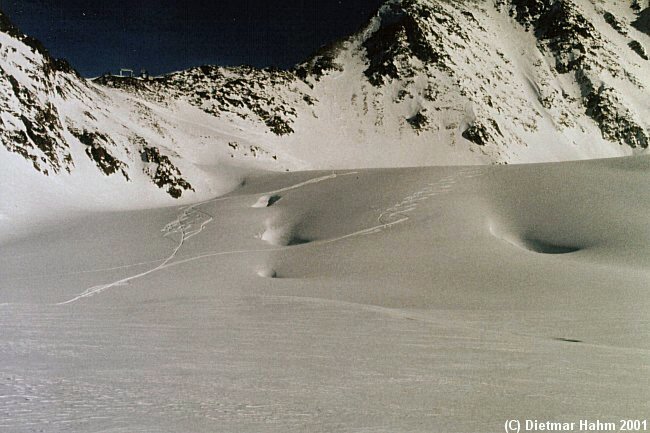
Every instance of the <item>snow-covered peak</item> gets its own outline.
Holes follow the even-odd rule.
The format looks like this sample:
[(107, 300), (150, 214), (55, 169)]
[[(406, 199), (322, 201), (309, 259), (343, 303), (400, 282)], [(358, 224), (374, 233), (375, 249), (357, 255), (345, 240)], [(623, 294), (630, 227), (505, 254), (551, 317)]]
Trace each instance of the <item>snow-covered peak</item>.
[[(606, 156), (617, 150), (607, 143), (621, 144), (623, 154), (630, 148), (647, 148), (650, 142), (647, 95), (650, 78), (647, 50), (649, 39), (638, 30), (643, 27), (645, 10), (636, 14), (634, 3), (610, 5), (604, 2), (557, 0), (497, 0), (493, 5), (488, 2), (451, 2), (435, 0), (406, 0), (386, 3), (369, 26), (356, 36), (363, 48), (367, 66), (364, 73), (369, 82), (383, 93), (396, 93), (395, 103), (411, 98), (420, 109), (408, 119), (420, 134), (427, 124), (440, 124), (443, 112), (468, 112), (461, 124), (463, 138), (477, 145), (495, 161), (508, 162), (585, 157), (589, 155)], [(534, 146), (538, 140), (542, 154), (526, 155), (527, 151), (516, 146)], [(565, 149), (547, 149), (550, 131)], [(332, 70), (340, 69), (340, 62), (331, 58)]]
[(618, 156), (644, 151), (650, 142), (650, 42), (647, 1), (613, 2), (590, 0), (494, 0), (490, 1), (390, 0), (358, 32), (328, 46), (290, 70), (202, 66), (160, 77), (134, 78), (106, 76), (90, 82), (81, 78), (64, 62), (54, 60), (38, 42), (20, 33), (3, 15), (0, 19), (0, 105), (2, 109), (0, 164), (11, 169), (13, 180), (26, 177), (48, 184), (44, 176), (53, 177), (61, 195), (76, 193), (79, 182), (132, 198), (125, 201), (124, 208), (149, 196), (144, 203), (171, 203), (174, 199), (195, 200), (225, 191), (239, 181), (241, 173), (250, 171), (540, 162)]

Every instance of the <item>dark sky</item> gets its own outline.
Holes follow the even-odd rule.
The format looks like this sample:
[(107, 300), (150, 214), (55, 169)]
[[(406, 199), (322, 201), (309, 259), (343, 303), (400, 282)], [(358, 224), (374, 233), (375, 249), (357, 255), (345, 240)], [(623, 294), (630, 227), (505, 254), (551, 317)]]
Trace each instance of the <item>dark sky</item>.
[(108, 71), (117, 72), (122, 67), (138, 70), (145, 68), (155, 75), (205, 64), (230, 65), (248, 64), (260, 67), (268, 66), (289, 67), (306, 58), (322, 45), (347, 35), (358, 29), (385, 0), (122, 0), (0, 0), (0, 7), (22, 31), (41, 40), (54, 56), (68, 59), (83, 76), (95, 76)]

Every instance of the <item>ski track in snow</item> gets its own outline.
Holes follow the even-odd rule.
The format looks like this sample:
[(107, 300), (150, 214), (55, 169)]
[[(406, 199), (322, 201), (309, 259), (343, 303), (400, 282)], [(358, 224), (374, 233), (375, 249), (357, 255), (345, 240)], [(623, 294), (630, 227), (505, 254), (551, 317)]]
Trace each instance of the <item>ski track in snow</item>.
[[(419, 203), (439, 195), (448, 194), (459, 180), (478, 177), (485, 174), (486, 168), (467, 168), (442, 178), (411, 194), (398, 203), (383, 211), (378, 217), (379, 225), (364, 229), (338, 237), (301, 245), (268, 248), (211, 252), (180, 260), (173, 261), (187, 240), (201, 233), (215, 218), (196, 207), (207, 203), (232, 199), (237, 197), (223, 197), (212, 199), (186, 207), (177, 219), (166, 225), (161, 231), (168, 237), (180, 233), (180, 239), (171, 254), (165, 259), (154, 261), (103, 269), (108, 270), (120, 269), (163, 261), (161, 264), (150, 270), (107, 284), (91, 287), (79, 295), (67, 301), (54, 304), (60, 306), (67, 305), (95, 295), (112, 288), (124, 285), (133, 280), (141, 278), (161, 270), (213, 257), (254, 253), (285, 251), (289, 249), (334, 243), (349, 238), (378, 233), (393, 226), (406, 222), (410, 219), (406, 214), (417, 209)], [(434, 321), (428, 316), (415, 311), (399, 311), (390, 308), (333, 300), (316, 299), (307, 297), (283, 296), (282, 298), (305, 302), (329, 303), (353, 306), (393, 317), (430, 323), (440, 325), (440, 321)], [(333, 174), (312, 179), (284, 188), (260, 194), (272, 195), (346, 175), (356, 174), (356, 171), (339, 175)], [(475, 329), (471, 326), (445, 323), (446, 326), (457, 331), (466, 331)], [(620, 351), (621, 347), (611, 347), (603, 345), (588, 344), (594, 348)], [(539, 336), (509, 332), (521, 338), (536, 340)], [(647, 351), (630, 348), (630, 353), (647, 353)], [(501, 331), (484, 331), (500, 335)], [(79, 273), (103, 271), (99, 270), (77, 272)], [(469, 340), (474, 340), (474, 337), (464, 337)], [(457, 339), (458, 335), (447, 337)], [(0, 306), (7, 306), (11, 304), (0, 304)]]
[(472, 178), (481, 176), (485, 174), (485, 169), (480, 167), (469, 167), (452, 174), (444, 177), (438, 181), (430, 184), (406, 197), (401, 201), (393, 206), (381, 212), (378, 218), (379, 225), (334, 238), (310, 243), (304, 245), (314, 245), (332, 243), (345, 239), (358, 236), (378, 233), (388, 228), (405, 222), (409, 220), (407, 213), (411, 212), (417, 209), (419, 203), (432, 198), (436, 196), (449, 193), (458, 181), (465, 178)]
[(394, 225), (409, 219), (407, 214), (417, 209), (419, 203), (440, 195), (448, 194), (452, 190), (454, 185), (461, 179), (478, 177), (484, 175), (486, 171), (483, 167), (468, 167), (442, 178), (436, 182), (434, 182), (406, 197), (401, 201), (393, 206), (385, 210), (379, 215), (378, 220), (382, 225), (378, 227)]
[[(179, 239), (172, 253), (157, 266), (146, 271), (106, 284), (91, 287), (80, 294), (68, 300), (54, 304), (58, 306), (67, 305), (98, 294), (115, 287), (127, 284), (133, 280), (141, 278), (169, 267), (209, 257), (257, 252), (274, 251), (270, 249), (230, 251), (206, 254), (200, 256), (171, 263), (182, 248), (186, 241), (202, 232), (208, 224), (215, 220), (212, 216), (197, 207), (210, 203), (232, 199), (236, 197), (219, 197), (194, 204), (184, 208), (178, 218), (165, 226), (161, 231), (165, 233), (164, 237), (172, 237), (179, 234)], [(334, 173), (315, 178), (287, 187), (264, 193), (266, 195), (277, 194), (343, 176), (358, 174), (358, 172), (349, 172), (341, 174)], [(110, 269), (118, 269), (130, 267), (135, 265), (124, 266)]]
[(213, 217), (206, 213), (197, 209), (198, 203), (185, 208), (179, 217), (174, 221), (170, 223), (162, 229), (166, 236), (170, 236), (174, 234), (179, 234), (180, 238), (176, 246), (170, 255), (159, 265), (149, 270), (108, 284), (95, 286), (88, 289), (79, 295), (69, 300), (55, 304), (57, 305), (66, 305), (77, 301), (81, 299), (96, 295), (110, 288), (126, 284), (131, 281), (148, 275), (166, 267), (166, 265), (174, 259), (187, 240), (201, 233), (208, 224), (213, 221)]
[[(177, 261), (173, 261), (187, 240), (201, 233), (214, 219), (211, 215), (197, 208), (208, 203), (227, 200), (236, 197), (221, 197), (212, 199), (186, 207), (178, 218), (165, 226), (162, 230), (166, 236), (180, 235), (180, 239), (171, 254), (157, 266), (147, 271), (130, 276), (111, 283), (91, 287), (82, 293), (69, 300), (55, 304), (59, 306), (67, 305), (98, 294), (115, 287), (127, 284), (133, 280), (138, 279), (167, 268), (213, 257), (263, 252), (274, 252), (287, 250), (291, 248), (301, 247), (301, 245), (271, 248), (225, 251), (207, 253)], [(444, 177), (411, 194), (398, 203), (382, 212), (378, 218), (378, 225), (334, 238), (312, 242), (302, 247), (330, 244), (354, 237), (378, 233), (386, 229), (405, 222), (409, 220), (408, 213), (417, 209), (419, 203), (437, 196), (449, 193), (458, 181), (465, 178), (474, 178), (485, 174), (485, 168), (479, 167), (469, 167)], [(358, 174), (358, 172), (349, 172), (341, 174), (333, 174), (315, 178), (287, 187), (260, 194), (260, 196), (277, 194), (343, 176)], [(124, 267), (113, 268), (119, 269)]]
[(271, 195), (296, 189), (312, 184), (318, 183), (335, 178), (340, 177), (358, 174), (359, 173), (355, 171), (340, 174), (334, 173), (316, 178), (310, 179), (306, 181), (287, 187), (264, 193), (261, 195)]
[(166, 259), (159, 259), (147, 261), (112, 267), (92, 269), (88, 270), (69, 272), (54, 274), (44, 274), (13, 277), (7, 277), (6, 280), (15, 281), (30, 280), (47, 278), (71, 276), (104, 272), (125, 269), (157, 263), (163, 262)]

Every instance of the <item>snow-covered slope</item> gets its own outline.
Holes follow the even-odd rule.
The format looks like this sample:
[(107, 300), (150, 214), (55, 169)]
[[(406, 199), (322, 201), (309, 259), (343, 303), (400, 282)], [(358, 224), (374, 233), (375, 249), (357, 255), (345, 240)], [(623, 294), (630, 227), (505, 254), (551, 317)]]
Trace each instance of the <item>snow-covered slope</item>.
[(14, 433), (49, 432), (177, 433), (182, 432), (500, 432), (508, 419), (577, 422), (584, 419), (618, 423), (620, 419), (646, 419), (650, 395), (650, 333), (648, 288), (650, 243), (648, 178), (650, 159), (642, 156), (607, 160), (513, 166), (482, 166), (283, 173), (248, 178), (245, 185), (230, 195), (191, 206), (101, 214), (61, 221), (55, 228), (1, 246), (0, 259), (0, 430)]
[(147, 80), (109, 77), (86, 81), (0, 17), (0, 430), (11, 432), (348, 432), (497, 432), (508, 419), (556, 421), (645, 419), (650, 399), (648, 296), (650, 237), (649, 154), (598, 160), (498, 166), (493, 163), (550, 161), (642, 153), (649, 141), (648, 52), (650, 41), (647, 1), (535, 0), (456, 1), (406, 0), (388, 2), (366, 27), (290, 71), (202, 67)]

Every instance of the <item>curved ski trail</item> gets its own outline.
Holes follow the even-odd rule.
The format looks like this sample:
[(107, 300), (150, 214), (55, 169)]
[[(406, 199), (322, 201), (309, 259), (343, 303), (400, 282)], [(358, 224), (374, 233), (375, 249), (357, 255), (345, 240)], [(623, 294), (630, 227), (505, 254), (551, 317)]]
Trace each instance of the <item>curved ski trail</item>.
[[(179, 239), (174, 249), (169, 256), (162, 260), (162, 263), (151, 269), (110, 283), (91, 287), (80, 294), (68, 300), (54, 304), (60, 306), (71, 304), (78, 301), (101, 293), (111, 288), (128, 284), (131, 281), (144, 277), (173, 265), (185, 263), (202, 258), (221, 255), (240, 254), (252, 252), (264, 252), (270, 249), (230, 251), (202, 255), (195, 258), (182, 260), (175, 263), (171, 263), (175, 258), (184, 245), (186, 241), (202, 232), (208, 224), (215, 220), (212, 216), (197, 208), (204, 204), (236, 198), (236, 197), (219, 197), (191, 205), (185, 208), (178, 218), (168, 224), (161, 230), (165, 237), (172, 237), (179, 234)], [(287, 187), (264, 193), (270, 195), (288, 191), (342, 176), (355, 175), (358, 171), (339, 174), (335, 173), (310, 179)]]
[[(70, 304), (103, 292), (114, 287), (124, 285), (133, 280), (141, 278), (166, 268), (212, 257), (260, 252), (270, 252), (281, 251), (301, 246), (287, 246), (276, 248), (225, 251), (206, 253), (172, 262), (187, 240), (201, 233), (209, 223), (213, 221), (213, 217), (197, 207), (212, 202), (228, 200), (236, 197), (220, 197), (192, 205), (184, 209), (177, 219), (166, 225), (162, 230), (166, 236), (180, 235), (179, 241), (171, 254), (157, 266), (149, 270), (106, 284), (92, 287), (75, 297), (66, 301), (55, 304), (60, 306)], [(432, 198), (436, 196), (449, 193), (457, 182), (464, 178), (472, 178), (485, 175), (485, 167), (469, 167), (440, 179), (411, 194), (398, 203), (383, 211), (378, 218), (379, 225), (364, 229), (334, 238), (305, 244), (305, 246), (323, 245), (336, 242), (354, 237), (378, 233), (388, 228), (409, 221), (408, 213), (417, 209), (419, 203)], [(291, 186), (263, 193), (260, 195), (272, 195), (343, 176), (358, 174), (358, 172), (349, 172), (341, 174), (335, 173), (307, 180)]]
[(384, 226), (388, 226), (403, 222), (409, 219), (407, 214), (417, 209), (419, 203), (430, 199), (436, 196), (447, 194), (453, 190), (453, 186), (460, 180), (478, 177), (484, 175), (487, 170), (483, 167), (467, 167), (444, 177), (435, 182), (429, 183), (423, 188), (413, 193), (381, 213), (378, 218), (378, 222)]
[(55, 304), (58, 305), (66, 305), (88, 297), (93, 296), (113, 287), (124, 285), (132, 280), (140, 278), (165, 268), (176, 256), (188, 239), (201, 233), (208, 224), (213, 221), (213, 217), (206, 213), (196, 208), (199, 205), (191, 205), (183, 210), (180, 216), (174, 221), (165, 226), (161, 231), (165, 233), (165, 237), (178, 233), (180, 237), (178, 242), (171, 254), (166, 258), (157, 266), (151, 269), (135, 275), (107, 284), (95, 286), (88, 289), (79, 295), (69, 300)]

